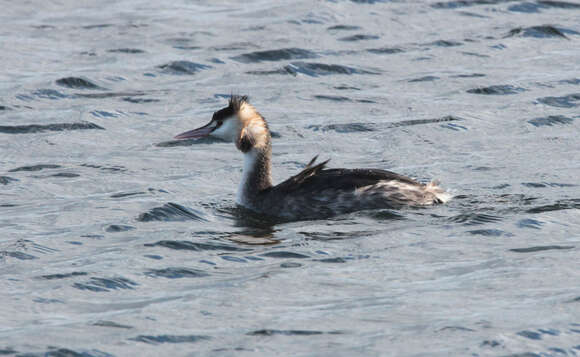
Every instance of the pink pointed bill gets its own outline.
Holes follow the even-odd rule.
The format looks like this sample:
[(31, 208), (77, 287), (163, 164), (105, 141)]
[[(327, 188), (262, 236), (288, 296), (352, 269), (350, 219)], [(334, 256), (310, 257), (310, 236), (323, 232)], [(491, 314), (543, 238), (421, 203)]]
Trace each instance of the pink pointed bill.
[(207, 136), (216, 128), (213, 126), (211, 126), (211, 123), (208, 124), (202, 127), (182, 133), (174, 137), (174, 139), (180, 140), (189, 139), (199, 139)]

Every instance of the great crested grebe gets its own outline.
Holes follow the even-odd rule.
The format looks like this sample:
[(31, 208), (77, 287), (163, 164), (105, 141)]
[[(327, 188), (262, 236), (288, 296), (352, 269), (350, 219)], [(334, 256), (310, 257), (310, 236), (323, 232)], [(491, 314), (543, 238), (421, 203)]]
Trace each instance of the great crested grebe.
[(324, 169), (329, 160), (315, 165), (316, 157), (298, 174), (275, 186), (272, 185), (271, 170), (271, 135), (266, 121), (248, 101), (247, 97), (231, 95), (228, 106), (214, 113), (211, 121), (205, 126), (179, 134), (174, 139), (194, 139), (210, 136), (233, 142), (244, 155), (243, 177), (238, 189), (237, 200), (238, 204), (258, 213), (289, 219), (302, 219), (321, 218), (361, 210), (371, 209), (427, 206), (446, 202), (451, 196), (434, 183), (422, 184), (408, 177), (388, 171), (376, 169)]

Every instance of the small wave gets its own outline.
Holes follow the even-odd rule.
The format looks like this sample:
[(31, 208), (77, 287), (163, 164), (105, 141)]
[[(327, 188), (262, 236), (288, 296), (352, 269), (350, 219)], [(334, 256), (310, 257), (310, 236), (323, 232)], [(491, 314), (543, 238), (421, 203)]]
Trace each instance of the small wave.
[(130, 48), (120, 48), (118, 49), (110, 49), (106, 52), (112, 53), (116, 53), (133, 54), (139, 54), (144, 53), (146, 52), (140, 49)]
[(185, 278), (191, 278), (206, 277), (210, 275), (210, 274), (202, 270), (197, 269), (183, 268), (166, 268), (164, 269), (155, 269), (145, 272), (145, 275), (151, 277), (160, 277), (172, 279)]
[(99, 130), (105, 130), (104, 128), (95, 124), (88, 122), (80, 122), (76, 123), (60, 123), (41, 125), (36, 124), (26, 125), (4, 126), (0, 126), (0, 133), (9, 134), (27, 134), (43, 132), (54, 131), (82, 130), (90, 130), (94, 129)]
[(80, 276), (85, 276), (89, 274), (85, 272), (70, 272), (72, 273), (54, 274), (40, 276), (41, 279), (50, 280), (54, 280), (59, 279), (57, 280), (68, 278)]
[(152, 247), (159, 246), (176, 250), (206, 251), (217, 251), (240, 252), (244, 252), (251, 251), (251, 249), (241, 248), (236, 246), (213, 242), (203, 243), (200, 242), (182, 241), (162, 240), (155, 243), (149, 243), (144, 245), (148, 247)]
[(110, 27), (114, 26), (111, 24), (93, 24), (95, 25), (90, 25), (82, 26), (83, 29), (98, 29)]
[(160, 102), (160, 100), (159, 99), (149, 98), (140, 98), (128, 97), (124, 97), (126, 98), (122, 98), (122, 100), (128, 102), (138, 104), (151, 103)]
[(298, 259), (311, 258), (307, 255), (288, 251), (271, 251), (273, 252), (268, 252), (260, 255), (260, 256), (272, 258), (293, 258)]
[(200, 221), (208, 221), (203, 216), (202, 212), (173, 203), (170, 202), (160, 207), (154, 208), (138, 216), (137, 220), (141, 222), (162, 221), (170, 222), (173, 221), (185, 221), (189, 220)]
[(446, 47), (452, 47), (461, 46), (464, 44), (462, 43), (457, 41), (439, 40), (438, 40), (433, 42), (422, 44), (422, 46), (427, 46)]
[(102, 320), (100, 320), (91, 324), (92, 326), (107, 327), (118, 328), (127, 329), (131, 329), (134, 327), (127, 325), (119, 324), (112, 321)]
[(565, 250), (572, 249), (575, 247), (573, 246), (565, 246), (553, 245), (549, 245), (547, 246), (536, 246), (524, 248), (516, 248), (510, 249), (510, 251), (520, 253), (530, 253), (549, 250)]
[(399, 127), (438, 123), (456, 121), (460, 121), (464, 119), (450, 115), (439, 118), (429, 119), (423, 119), (407, 120), (390, 123), (348, 123), (338, 124), (316, 125), (312, 125), (306, 126), (306, 129), (310, 129), (314, 131), (333, 131), (341, 133), (360, 132), (367, 132), (380, 130)]
[(199, 139), (177, 140), (172, 140), (155, 144), (156, 147), (171, 147), (190, 146), (194, 145), (203, 144), (222, 143), (226, 141), (219, 138), (211, 137), (205, 137)]
[(440, 78), (441, 77), (433, 76), (425, 76), (423, 77), (416, 78), (414, 79), (408, 80), (409, 83), (421, 82), (425, 82), (439, 80)]
[(545, 38), (550, 38), (557, 37), (567, 39), (569, 38), (564, 33), (578, 35), (579, 33), (575, 31), (563, 28), (550, 25), (540, 25), (542, 26), (522, 27), (515, 28), (509, 31), (505, 37), (513, 37), (517, 36), (522, 37)]
[(471, 230), (466, 233), (468, 233), (474, 235), (489, 237), (512, 236), (512, 234), (498, 229), (480, 229), (476, 230)]
[(349, 31), (360, 30), (361, 28), (360, 26), (346, 25), (336, 25), (334, 26), (328, 27), (327, 30), (332, 31)]
[(508, 95), (517, 94), (526, 91), (526, 88), (517, 87), (510, 85), (494, 85), (487, 87), (482, 87), (470, 89), (465, 92), (473, 94), (490, 95)]
[(20, 180), (16, 179), (15, 179), (8, 176), (0, 176), (0, 184), (5, 185), (6, 185), (12, 182), (16, 182)]
[(352, 101), (350, 98), (342, 96), (324, 95), (315, 95), (313, 96), (315, 99), (332, 101), (337, 102), (347, 102)]
[[(114, 355), (95, 349), (85, 350), (74, 350), (66, 348), (61, 348), (49, 346), (47, 351), (43, 352), (36, 352), (24, 353), (17, 355), (23, 357), (37, 357), (41, 356), (60, 357), (114, 357)], [(0, 350), (0, 355), (3, 355), (5, 350)], [(7, 354), (12, 354), (8, 348), (9, 353)], [(15, 350), (14, 353), (18, 353)]]
[(37, 257), (29, 254), (17, 251), (0, 251), (0, 259), (4, 257), (9, 257), (14, 258), (20, 260), (29, 260), (38, 259)]
[(563, 1), (551, 0), (538, 0), (537, 2), (542, 5), (549, 7), (551, 7), (563, 9), (580, 9), (580, 4)]
[(108, 225), (110, 226), (106, 227), (105, 231), (111, 233), (125, 232), (128, 231), (133, 230), (136, 228), (135, 227), (127, 225)]
[(357, 35), (353, 35), (344, 37), (338, 39), (339, 41), (352, 42), (370, 40), (376, 40), (380, 38), (380, 37), (376, 35), (360, 34), (355, 34)]
[(561, 80), (557, 83), (564, 84), (569, 84), (576, 85), (580, 85), (580, 78), (574, 78), (570, 79)]
[(579, 185), (573, 184), (564, 183), (548, 182), (523, 182), (522, 185), (528, 187), (536, 188), (555, 187), (563, 188), (564, 187), (576, 187)]
[(400, 53), (404, 52), (404, 50), (400, 48), (396, 47), (383, 47), (381, 48), (374, 48), (368, 49), (365, 51), (375, 54), (393, 54)]
[(211, 66), (197, 63), (188, 61), (174, 61), (167, 64), (162, 65), (158, 66), (164, 73), (178, 75), (191, 75), (203, 70), (207, 69), (212, 68)]
[(78, 166), (89, 168), (100, 169), (98, 170), (113, 172), (124, 172), (128, 170), (124, 167), (119, 165), (117, 166), (105, 166), (83, 163), (85, 164), (81, 164)]
[(56, 80), (56, 84), (65, 87), (73, 89), (104, 89), (97, 85), (90, 80), (78, 77), (67, 77)]
[(451, 9), (481, 5), (492, 5), (510, 2), (521, 1), (519, 0), (453, 0), (455, 1), (442, 2), (438, 2), (431, 5), (431, 7), (438, 9)]
[(357, 68), (340, 65), (308, 62), (293, 62), (283, 68), (292, 73), (301, 74), (313, 77), (328, 75), (339, 74), (349, 75), (356, 74), (379, 74), (379, 71), (373, 71)]
[(62, 93), (56, 90), (52, 89), (40, 89), (33, 91), (31, 94), (39, 98), (43, 99), (58, 100), (58, 99), (71, 98), (71, 96)]
[(40, 171), (46, 169), (53, 169), (60, 168), (63, 166), (52, 164), (38, 164), (40, 165), (24, 166), (9, 170), (9, 172), (14, 172), (27, 171), (25, 172)]
[(562, 1), (544, 0), (538, 0), (536, 3), (526, 2), (510, 6), (507, 10), (515, 12), (532, 13), (537, 13), (544, 9), (558, 8), (561, 9), (580, 9), (580, 4)]
[(574, 94), (570, 94), (565, 96), (557, 97), (544, 97), (536, 99), (538, 102), (549, 106), (563, 108), (571, 108), (576, 107), (580, 105), (580, 93), (576, 93)]
[(267, 61), (276, 61), (296, 59), (302, 59), (317, 58), (318, 56), (313, 52), (308, 50), (297, 48), (283, 48), (283, 49), (260, 51), (252, 52), (232, 57), (233, 60), (244, 63), (257, 63)]
[(326, 333), (326, 332), (314, 330), (287, 330), (265, 329), (260, 329), (262, 330), (257, 330), (249, 332), (245, 335), (254, 336), (272, 336), (276, 335), (295, 336), (304, 336), (321, 335)]
[(113, 194), (109, 197), (114, 198), (122, 198), (129, 197), (133, 196), (146, 194), (146, 192), (140, 191), (136, 192), (123, 192), (115, 194)]
[(488, 214), (480, 213), (463, 213), (465, 214), (460, 214), (449, 218), (449, 221), (457, 223), (461, 223), (465, 225), (476, 225), (481, 224), (498, 222), (502, 220), (502, 218), (498, 216)]
[(112, 290), (128, 289), (133, 290), (135, 286), (138, 286), (138, 284), (126, 278), (121, 277), (115, 278), (100, 278), (92, 277), (88, 282), (82, 283), (75, 283), (72, 287), (82, 290), (87, 290), (95, 292), (108, 292)]
[(560, 200), (553, 204), (538, 206), (527, 210), (526, 213), (539, 213), (557, 211), (561, 210), (576, 209), (580, 209), (580, 199), (571, 199), (567, 200)]
[(200, 335), (159, 335), (155, 336), (149, 335), (140, 335), (129, 340), (151, 344), (176, 343), (193, 343), (208, 340), (212, 338), (210, 336)]
[(545, 223), (534, 219), (526, 218), (527, 219), (522, 219), (517, 222), (517, 226), (520, 228), (525, 228), (538, 229), (539, 231), (544, 224)]
[(485, 74), (477, 73), (472, 73), (470, 74), (462, 74), (451, 76), (453, 78), (476, 78), (483, 77), (487, 76)]
[(112, 98), (116, 97), (137, 96), (141, 96), (145, 95), (145, 92), (137, 91), (135, 92), (115, 92), (93, 93), (75, 93), (74, 96), (77, 97), (93, 99), (97, 99)]

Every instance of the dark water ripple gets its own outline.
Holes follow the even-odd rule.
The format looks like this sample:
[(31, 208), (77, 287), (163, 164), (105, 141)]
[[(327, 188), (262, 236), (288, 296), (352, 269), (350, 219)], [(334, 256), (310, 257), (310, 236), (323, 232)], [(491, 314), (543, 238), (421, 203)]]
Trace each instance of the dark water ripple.
[(120, 48), (116, 49), (111, 49), (107, 50), (107, 52), (111, 53), (115, 53), (134, 54), (138, 54), (145, 53), (145, 51), (140, 49), (132, 48)]
[(301, 74), (314, 77), (338, 74), (350, 75), (355, 74), (379, 74), (379, 72), (375, 70), (370, 70), (357, 68), (334, 64), (330, 64), (307, 62), (292, 62), (292, 63), (284, 67), (288, 73)]
[(93, 90), (97, 89), (101, 90), (104, 89), (96, 84), (89, 80), (84, 78), (74, 77), (67, 77), (56, 80), (56, 84), (65, 87), (73, 89), (89, 89)]
[(6, 185), (12, 182), (17, 182), (18, 180), (19, 179), (15, 179), (8, 176), (0, 176), (0, 184), (5, 185)]
[(361, 28), (360, 26), (348, 25), (334, 25), (336, 26), (331, 26), (327, 28), (327, 30), (332, 31), (351, 31), (360, 30)]
[(40, 276), (41, 279), (49, 280), (62, 279), (71, 278), (69, 277), (85, 276), (89, 274), (85, 272), (70, 272), (72, 273), (53, 274)]
[(466, 225), (477, 225), (481, 224), (497, 222), (501, 221), (504, 218), (499, 216), (483, 213), (464, 213), (449, 218), (449, 221), (456, 223), (460, 223)]
[(563, 108), (571, 108), (576, 107), (580, 105), (580, 93), (576, 93), (574, 94), (570, 94), (565, 96), (557, 97), (550, 96), (536, 99), (538, 102), (549, 106)]
[(536, 127), (548, 126), (571, 124), (573, 123), (574, 119), (561, 115), (553, 115), (555, 116), (551, 116), (536, 118), (528, 120), (528, 124), (529, 123)]
[(443, 116), (445, 117), (430, 119), (423, 119), (407, 120), (389, 123), (345, 123), (321, 125), (309, 125), (305, 128), (315, 131), (320, 131), (324, 132), (329, 131), (334, 131), (340, 133), (367, 132), (379, 131), (391, 128), (411, 126), (446, 122), (459, 121), (464, 119), (454, 116)]
[[(18, 354), (15, 356), (20, 357), (114, 357), (114, 355), (95, 349), (87, 350), (74, 350), (66, 348), (51, 347), (47, 351), (38, 353), (34, 352)], [(8, 351), (7, 354), (18, 353), (18, 352), (9, 349), (7, 350), (0, 350), (1, 351)]]
[(143, 342), (149, 344), (177, 343), (194, 343), (202, 341), (210, 340), (211, 338), (210, 336), (200, 335), (158, 335), (154, 336), (150, 335), (140, 335), (129, 340), (131, 340), (139, 342)]
[(19, 167), (14, 169), (9, 170), (9, 172), (21, 172), (23, 171), (28, 172), (32, 172), (39, 171), (47, 169), (52, 169), (61, 168), (62, 166), (54, 164), (40, 164), (36, 165)]
[(38, 125), (40, 124), (20, 125), (8, 126), (4, 125), (0, 125), (0, 133), (9, 134), (29, 134), (42, 132), (78, 130), (105, 130), (104, 128), (93, 123), (87, 122), (79, 122), (77, 123), (61, 123)]
[(513, 5), (508, 8), (509, 11), (529, 13), (536, 13), (542, 10), (550, 9), (554, 8), (559, 9), (580, 9), (580, 4), (570, 2), (560, 1), (544, 0), (540, 0), (536, 2), (524, 2), (519, 4)]
[(234, 245), (229, 245), (221, 243), (213, 242), (205, 242), (177, 241), (164, 240), (151, 244), (145, 244), (145, 246), (150, 247), (160, 246), (163, 247), (178, 250), (205, 251), (216, 251), (239, 252), (247, 252), (252, 250), (238, 246)]
[(158, 66), (162, 71), (162, 72), (167, 74), (182, 75), (192, 75), (200, 71), (212, 68), (211, 66), (193, 62), (187, 61), (174, 61), (169, 63)]
[(110, 225), (106, 227), (105, 231), (109, 233), (113, 233), (124, 232), (130, 231), (135, 229), (135, 227), (127, 225), (119, 225), (113, 224), (115, 225)]
[(266, 329), (257, 330), (253, 331), (247, 333), (247, 335), (252, 336), (273, 336), (277, 335), (292, 336), (309, 336), (327, 334), (339, 334), (342, 332), (328, 332), (313, 330), (286, 330)]
[(260, 51), (252, 52), (232, 57), (236, 61), (244, 63), (257, 63), (267, 61), (276, 61), (298, 59), (304, 59), (317, 58), (318, 56), (317, 54), (311, 51), (305, 49), (295, 48), (283, 48), (283, 49)]
[(352, 42), (368, 40), (376, 40), (380, 38), (380, 37), (376, 35), (360, 34), (355, 34), (357, 35), (353, 35), (344, 37), (338, 39), (339, 41)]
[(289, 251), (273, 251), (266, 253), (260, 255), (262, 256), (272, 258), (287, 258), (302, 259), (309, 258), (309, 256), (307, 255), (302, 254)]
[(458, 8), (475, 6), (480, 5), (493, 5), (512, 2), (521, 1), (519, 0), (453, 0), (455, 1), (437, 2), (431, 5), (433, 8), (440, 9), (454, 9)]
[(195, 210), (191, 208), (187, 208), (178, 204), (169, 202), (163, 205), (164, 206), (154, 208), (145, 213), (140, 214), (137, 219), (137, 220), (141, 222), (164, 221), (170, 222), (173, 221), (185, 221), (189, 220), (196, 221), (208, 221), (203, 216), (202, 212)]
[(524, 37), (545, 38), (558, 37), (566, 39), (570, 39), (564, 34), (566, 33), (576, 35), (580, 34), (575, 31), (563, 28), (559, 28), (549, 25), (544, 25), (540, 26), (535, 26), (524, 28), (521, 27), (510, 30), (510, 32), (504, 37), (512, 37), (517, 36)]
[(417, 78), (409, 80), (408, 81), (409, 83), (422, 82), (427, 82), (434, 81), (440, 79), (440, 77), (434, 76), (424, 76), (422, 77)]
[(492, 95), (505, 95), (518, 94), (527, 90), (523, 88), (510, 85), (494, 85), (487, 87), (482, 87), (470, 89), (465, 92), (473, 94)]
[(446, 47), (452, 47), (461, 46), (464, 44), (463, 43), (456, 41), (440, 40), (439, 40), (432, 42), (423, 44), (423, 46), (427, 46)]
[(114, 321), (100, 320), (91, 324), (92, 326), (109, 327), (113, 328), (130, 329), (134, 328), (133, 326), (125, 325), (113, 322)]
[(580, 209), (580, 199), (570, 199), (566, 200), (560, 200), (553, 204), (538, 206), (527, 210), (526, 213), (539, 213), (557, 211), (561, 210), (576, 209)]
[(37, 257), (29, 254), (17, 251), (1, 251), (0, 249), (0, 258), (5, 257), (9, 257), (14, 258), (20, 260), (29, 260), (38, 259)]
[(164, 269), (156, 269), (145, 272), (145, 275), (152, 277), (160, 277), (172, 279), (187, 278), (195, 278), (206, 277), (210, 275), (210, 274), (202, 270), (197, 269), (183, 268), (166, 268)]
[(549, 250), (566, 250), (576, 248), (573, 246), (564, 246), (554, 245), (551, 245), (547, 246), (538, 246), (522, 248), (518, 248), (510, 249), (510, 251), (518, 253), (530, 253)]
[(400, 53), (404, 52), (404, 50), (400, 48), (396, 47), (382, 47), (380, 48), (375, 48), (367, 49), (368, 52), (376, 54), (393, 54)]
[(473, 73), (471, 74), (462, 74), (451, 76), (454, 78), (478, 78), (487, 76), (485, 74), (477, 73)]
[(124, 290), (128, 289), (131, 290), (140, 284), (135, 283), (129, 279), (121, 277), (113, 278), (103, 278), (91, 277), (90, 280), (84, 283), (76, 283), (72, 285), (75, 288), (82, 290), (87, 290), (93, 292), (109, 292), (112, 290)]

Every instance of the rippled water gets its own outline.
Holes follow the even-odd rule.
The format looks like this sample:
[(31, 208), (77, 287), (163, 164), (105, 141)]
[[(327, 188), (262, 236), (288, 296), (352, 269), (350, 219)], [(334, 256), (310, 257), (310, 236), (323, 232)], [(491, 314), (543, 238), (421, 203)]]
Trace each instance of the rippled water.
[[(577, 1), (510, 0), (253, 2), (159, 1), (5, 1), (0, 17), (0, 244), (0, 354), (34, 356), (282, 355), (545, 356), (580, 355), (580, 139), (580, 5)], [(301, 169), (316, 154), (332, 159), (330, 167), (385, 168), (426, 181), (434, 177), (457, 196), (448, 205), (427, 209), (361, 212), (328, 220), (284, 223), (269, 222), (235, 207), (233, 201), (243, 162), (232, 144), (207, 141), (172, 142), (173, 135), (205, 123), (231, 93), (248, 94), (274, 130), (274, 175), (277, 183)]]

